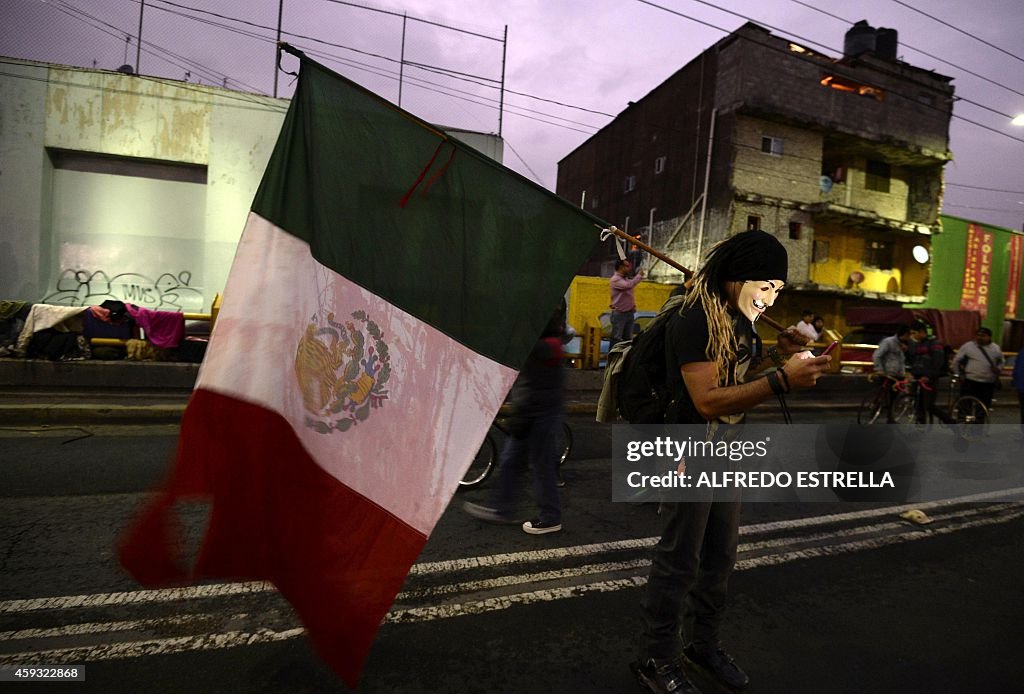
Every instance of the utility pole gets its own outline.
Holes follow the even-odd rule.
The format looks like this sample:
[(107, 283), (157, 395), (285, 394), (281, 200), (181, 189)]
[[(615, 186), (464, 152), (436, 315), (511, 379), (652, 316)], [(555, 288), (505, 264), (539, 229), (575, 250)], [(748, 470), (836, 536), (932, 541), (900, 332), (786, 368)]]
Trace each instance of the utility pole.
[(399, 90), (398, 88), (398, 106), (401, 107), (402, 99), (402, 94), (404, 71), (404, 60), (406, 39), (407, 19), (407, 13), (403, 13), (401, 50), (400, 59)]
[(279, 0), (279, 11), (278, 16), (276, 37), (275, 50), (274, 78), (273, 95), (276, 99), (278, 95), (278, 76), (281, 53), (280, 45), (282, 29), (283, 7), (284, 0)]
[(137, 51), (135, 67), (135, 74), (138, 75), (139, 73), (142, 40), (143, 18), (145, 4), (145, 0), (141, 0), (140, 7), (140, 11), (137, 46)]
[(501, 82), (499, 112), (499, 121), (498, 136), (502, 137), (503, 114), (504, 92), (505, 76), (506, 64), (508, 27), (505, 25), (504, 30), (502, 59)]

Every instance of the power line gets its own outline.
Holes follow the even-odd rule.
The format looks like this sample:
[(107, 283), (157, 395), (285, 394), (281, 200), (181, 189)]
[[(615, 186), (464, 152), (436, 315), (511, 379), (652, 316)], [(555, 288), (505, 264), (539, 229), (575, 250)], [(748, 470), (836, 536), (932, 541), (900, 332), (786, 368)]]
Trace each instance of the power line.
[(1024, 195), (1024, 191), (1019, 191), (1000, 189), (964, 184), (949, 182), (947, 180), (946, 185), (951, 186), (985, 191), (1018, 195)]
[(504, 141), (531, 174), (536, 182), (543, 187), (544, 185), (540, 177), (529, 165), (525, 160), (506, 138)]
[[(141, 48), (148, 54), (173, 65), (188, 72), (194, 71), (204, 76), (213, 83), (232, 78), (227, 75), (219, 72), (155, 44), (149, 41), (144, 41)], [(102, 20), (77, 7), (66, 2), (61, 1), (57, 3), (49, 3), (57, 10), (102, 32), (119, 39), (130, 34), (121, 29)], [(259, 92), (257, 88), (235, 78), (236, 83), (246, 87), (252, 91)], [(181, 62), (176, 62), (166, 56), (170, 56)]]
[(1004, 213), (1019, 214), (1024, 215), (1024, 208), (1015, 210), (1011, 209), (993, 208), (951, 203), (945, 203), (943, 207), (949, 207), (987, 211), (990, 211)]
[[(469, 82), (478, 86), (496, 89), (498, 81), (478, 75), (471, 75), (444, 68), (405, 61), (406, 65)], [(361, 50), (346, 45), (320, 39), (306, 35), (285, 31), (281, 33), (290, 37), (301, 39), (379, 59), (393, 63), (403, 62), (390, 57)], [(221, 24), (164, 8), (155, 5), (153, 6), (165, 12), (204, 23), (267, 42), (272, 43), (275, 39)], [(188, 6), (168, 0), (156, 0), (172, 6), (205, 14), (229, 21), (235, 21), (256, 28), (273, 32), (274, 28), (224, 15), (214, 12)], [(515, 108), (590, 128), (596, 132), (597, 126), (576, 121), (545, 112), (536, 111), (506, 102), (506, 106)], [(610, 116), (610, 114), (605, 114), (581, 107), (571, 106), (540, 97), (506, 89), (507, 92), (541, 101), (549, 102), (587, 112)], [(556, 123), (540, 120), (540, 122), (561, 127)], [(474, 78), (486, 80), (492, 84), (477, 82)], [(334, 60), (342, 60), (337, 56), (329, 56)], [(393, 13), (380, 10), (388, 15)], [(568, 128), (575, 131), (582, 132), (574, 128)], [(438, 86), (436, 83), (424, 82)], [(451, 87), (444, 87), (448, 89), (455, 89)]]
[[(979, 73), (975, 72), (955, 63), (918, 48), (907, 43), (900, 44), (908, 49), (932, 59), (1005, 90), (1020, 96), (1024, 97), (1024, 92), (1019, 91), (1008, 86), (1001, 82), (989, 78)], [(827, 16), (837, 20), (847, 25), (852, 25), (853, 21), (840, 16), (800, 0), (789, 0), (791, 2)]]
[[(710, 27), (727, 34), (733, 34), (729, 30), (656, 3), (646, 0), (635, 0), (641, 3), (694, 22)], [(995, 128), (980, 123), (950, 111), (949, 116), (963, 121), (1024, 144), (1024, 139), (1016, 137)], [(701, 4), (710, 6), (781, 33), (789, 34), (785, 30), (763, 22), (759, 22), (748, 16), (716, 6), (703, 0), (692, 0)], [(812, 58), (797, 53), (793, 53), (772, 45), (758, 43), (764, 48), (786, 54), (801, 60), (813, 62)], [(887, 93), (919, 104), (945, 114), (946, 112), (934, 105), (922, 104), (912, 97), (895, 90), (889, 89)], [(1009, 120), (1012, 116), (964, 97), (958, 97), (959, 100), (985, 109), (1002, 116)], [(800, 40), (811, 44), (821, 46), (836, 53), (836, 49), (795, 34), (790, 34)], [(898, 78), (907, 79), (900, 74), (885, 70), (878, 66), (872, 66), (883, 73)], [(841, 73), (834, 65), (833, 69), (837, 74)]]
[(895, 3), (920, 14), (975, 40), (1008, 56), (1023, 63), (1024, 59), (992, 43), (928, 13), (900, 0), (891, 0)]
[(457, 32), (463, 33), (498, 42), (503, 42), (502, 38), (487, 35), (455, 27), (439, 22), (416, 17), (393, 11), (385, 10), (342, 0), (324, 0), (331, 3), (348, 6), (365, 10), (407, 19), (426, 24), (435, 26)]

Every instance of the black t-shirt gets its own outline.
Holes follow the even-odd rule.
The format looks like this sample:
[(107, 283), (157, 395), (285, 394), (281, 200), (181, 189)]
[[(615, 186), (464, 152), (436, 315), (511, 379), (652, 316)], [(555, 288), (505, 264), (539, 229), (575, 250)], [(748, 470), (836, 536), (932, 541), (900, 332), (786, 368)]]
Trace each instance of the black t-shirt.
[[(706, 353), (710, 338), (707, 317), (702, 307), (692, 306), (672, 316), (666, 328), (665, 346), (666, 350), (666, 383), (673, 398), (666, 414), (666, 423), (701, 424), (707, 421), (698, 412), (684, 384), (680, 369), (684, 364), (710, 361)], [(740, 313), (734, 319), (738, 348), (737, 362), (730, 366), (727, 384), (734, 385), (742, 380), (751, 361), (751, 353), (758, 343), (752, 323)]]

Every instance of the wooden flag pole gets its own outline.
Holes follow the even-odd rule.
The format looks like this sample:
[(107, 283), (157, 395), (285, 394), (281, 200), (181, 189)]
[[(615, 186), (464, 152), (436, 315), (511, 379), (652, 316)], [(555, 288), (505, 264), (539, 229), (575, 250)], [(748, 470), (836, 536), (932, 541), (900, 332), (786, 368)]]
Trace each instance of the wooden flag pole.
[[(693, 275), (693, 271), (687, 268), (616, 227), (612, 226), (607, 229), (610, 232), (635, 245), (658, 259), (683, 273), (687, 280), (691, 279)], [(759, 319), (770, 327), (780, 332), (786, 330), (783, 326), (766, 315), (762, 314)]]

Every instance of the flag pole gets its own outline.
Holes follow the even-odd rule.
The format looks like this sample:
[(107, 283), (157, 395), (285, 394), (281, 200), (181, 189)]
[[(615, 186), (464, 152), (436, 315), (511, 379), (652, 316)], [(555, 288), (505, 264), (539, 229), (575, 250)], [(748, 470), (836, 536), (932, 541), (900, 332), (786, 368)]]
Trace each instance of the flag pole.
[[(663, 254), (631, 236), (627, 233), (613, 226), (607, 228), (608, 231), (630, 242), (658, 259), (683, 273), (687, 280), (691, 279), (693, 275), (693, 271), (687, 268)], [(759, 319), (770, 327), (780, 332), (786, 330), (783, 326), (766, 315), (762, 314)]]

